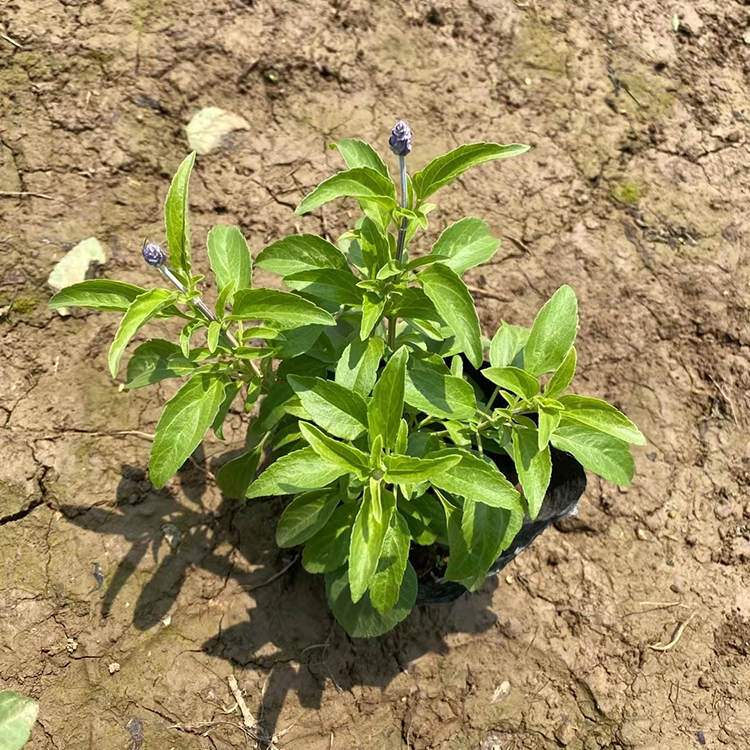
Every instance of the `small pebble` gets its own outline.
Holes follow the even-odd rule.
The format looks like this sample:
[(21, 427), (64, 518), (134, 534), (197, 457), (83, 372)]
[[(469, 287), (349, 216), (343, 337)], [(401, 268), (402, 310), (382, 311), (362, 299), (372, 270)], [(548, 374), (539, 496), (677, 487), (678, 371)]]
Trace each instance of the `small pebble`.
[(73, 653), (77, 650), (78, 644), (77, 640), (73, 638), (69, 637), (66, 643), (66, 649), (69, 654)]
[(493, 695), (491, 702), (492, 704), (499, 702), (503, 700), (509, 695), (511, 688), (510, 681), (505, 680), (494, 690)]
[(565, 746), (569, 745), (575, 738), (576, 732), (575, 727), (566, 721), (565, 721), (556, 729), (554, 734), (555, 738), (560, 745)]
[(648, 535), (646, 531), (642, 528), (641, 527), (637, 527), (636, 531), (636, 535), (639, 540), (644, 541), (648, 540)]
[(116, 662), (113, 662), (108, 665), (108, 670), (111, 676), (115, 673), (120, 671), (120, 664)]
[(672, 509), (668, 511), (668, 517), (672, 519), (676, 518), (677, 516), (678, 515), (676, 510)]
[(507, 575), (505, 579), (506, 583), (510, 585), (513, 584), (513, 576), (511, 575)]
[(700, 688), (705, 689), (710, 689), (713, 684), (711, 679), (709, 676), (704, 674), (699, 677), (698, 684)]

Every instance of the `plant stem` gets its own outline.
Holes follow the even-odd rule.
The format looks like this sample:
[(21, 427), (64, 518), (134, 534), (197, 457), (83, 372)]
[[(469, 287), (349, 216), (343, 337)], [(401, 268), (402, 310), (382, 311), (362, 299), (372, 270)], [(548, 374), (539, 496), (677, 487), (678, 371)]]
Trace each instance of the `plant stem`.
[[(180, 291), (185, 294), (188, 294), (188, 290), (167, 266), (161, 264), (158, 268), (159, 272)], [(190, 301), (203, 315), (207, 319), (212, 322), (217, 322), (218, 318), (205, 304), (200, 298)], [(227, 331), (222, 331), (221, 335), (229, 344), (233, 348), (238, 348), (239, 344), (232, 334)], [(261, 378), (261, 375), (254, 362), (250, 361), (246, 361), (242, 363), (249, 365), (256, 377)]]
[[(408, 201), (407, 188), (407, 182), (406, 161), (405, 156), (399, 156), (400, 168), (401, 190), (401, 207), (406, 209)], [(396, 260), (400, 263), (403, 257), (407, 226), (407, 221), (406, 217), (402, 217), (401, 225), (400, 225), (397, 245)]]
[[(407, 208), (408, 200), (407, 182), (406, 161), (405, 156), (399, 156), (401, 189), (401, 208)], [(400, 263), (403, 258), (407, 227), (407, 221), (406, 217), (402, 217), (398, 235), (396, 257), (397, 262)], [(396, 329), (397, 318), (391, 315), (388, 319), (388, 341), (389, 347), (392, 351), (395, 349)]]
[(500, 390), (500, 386), (496, 386), (487, 404), (486, 409), (489, 412), (495, 400), (498, 395)]

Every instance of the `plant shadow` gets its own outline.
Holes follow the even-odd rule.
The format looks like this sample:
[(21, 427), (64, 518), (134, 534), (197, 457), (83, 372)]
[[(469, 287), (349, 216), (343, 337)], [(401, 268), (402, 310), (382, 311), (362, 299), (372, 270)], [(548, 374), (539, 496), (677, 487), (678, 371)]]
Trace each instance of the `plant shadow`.
[[(343, 691), (358, 685), (384, 689), (415, 659), (426, 653), (447, 653), (447, 637), (454, 632), (477, 633), (491, 629), (497, 617), (488, 609), (497, 582), (490, 578), (479, 592), (461, 597), (454, 603), (416, 607), (408, 619), (392, 632), (378, 639), (351, 639), (334, 620), (327, 606), (322, 576), (309, 575), (296, 561), (281, 575), (276, 575), (296, 559), (294, 551), (278, 549), (275, 542), (275, 524), (283, 506), (281, 499), (242, 504), (224, 497), (214, 510), (203, 504), (209, 476), (203, 455), (198, 451), (177, 476), (189, 504), (168, 491), (154, 489), (141, 468), (123, 464), (114, 509), (61, 506), (60, 510), (74, 525), (106, 535), (119, 535), (130, 543), (130, 549), (107, 580), (101, 603), (101, 615), (107, 618), (118, 595), (149, 552), (159, 561), (155, 572), (140, 592), (133, 611), (133, 625), (142, 632), (156, 626), (169, 613), (193, 568), (200, 568), (224, 580), (232, 579), (252, 596), (255, 605), (247, 610), (247, 621), (222, 629), (199, 646), (204, 652), (241, 668), (252, 668), (267, 673), (262, 716), (256, 717), (271, 737), (287, 695), (292, 690), (304, 708), (319, 709), (327, 679)], [(235, 454), (227, 454), (211, 462), (211, 472)]]

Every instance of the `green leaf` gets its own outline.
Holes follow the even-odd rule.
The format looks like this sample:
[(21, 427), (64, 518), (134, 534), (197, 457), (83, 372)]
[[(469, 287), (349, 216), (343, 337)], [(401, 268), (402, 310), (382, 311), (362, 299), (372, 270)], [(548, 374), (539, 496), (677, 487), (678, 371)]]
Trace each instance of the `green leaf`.
[(377, 371), (383, 355), (384, 347), (384, 339), (377, 337), (366, 341), (356, 340), (349, 344), (344, 350), (336, 366), (335, 379), (336, 383), (365, 397), (369, 395), (377, 379)]
[(225, 300), (230, 303), (234, 292), (241, 289), (250, 289), (252, 285), (252, 257), (246, 240), (239, 228), (235, 226), (217, 225), (208, 232), (207, 245), (210, 264), (217, 281), (217, 287), (219, 295), (226, 294)]
[(166, 232), (168, 243), (171, 265), (188, 276), (191, 268), (188, 211), (188, 186), (196, 155), (194, 151), (186, 157), (176, 172), (171, 184), (164, 207)]
[(218, 410), (215, 418), (212, 424), (212, 428), (217, 438), (224, 441), (223, 429), (226, 418), (233, 403), (242, 388), (242, 382), (236, 381), (227, 384), (225, 390), (224, 398)]
[(415, 364), (407, 369), (404, 398), (406, 403), (427, 415), (443, 419), (468, 420), (476, 414), (477, 408), (476, 396), (471, 385), (462, 378), (444, 375), (431, 368)]
[(258, 256), (256, 260), (256, 265), (265, 270), (285, 276), (306, 271), (325, 269), (335, 269), (344, 270), (348, 269), (346, 258), (338, 248), (326, 240), (318, 236), (310, 234), (290, 235), (266, 247)]
[(283, 339), (275, 343), (274, 348), (274, 357), (281, 360), (289, 360), (295, 358), (312, 350), (316, 345), (321, 336), (323, 329), (323, 325), (313, 324), (294, 328), (285, 331)]
[(330, 146), (339, 150), (347, 166), (350, 170), (360, 167), (369, 167), (389, 179), (388, 169), (376, 151), (367, 143), (358, 139), (349, 138), (338, 141)]
[(371, 276), (375, 276), (378, 270), (385, 266), (391, 258), (391, 252), (388, 235), (383, 230), (378, 222), (367, 216), (363, 219), (359, 232), (361, 236), (359, 240), (364, 261)]
[(558, 400), (565, 408), (564, 414), (567, 420), (573, 420), (581, 423), (624, 441), (638, 445), (646, 445), (646, 440), (636, 425), (621, 412), (613, 406), (599, 399), (573, 395), (565, 395)]
[(544, 390), (545, 397), (555, 399), (559, 397), (569, 386), (575, 373), (577, 361), (577, 355), (575, 347), (571, 347), (562, 363), (553, 374)]
[(522, 397), (530, 401), (540, 390), (539, 383), (536, 378), (521, 369), (514, 367), (491, 367), (486, 369), (482, 370), (482, 374), (489, 380), (502, 388)]
[(431, 250), (431, 254), (446, 257), (446, 261), (442, 261), (460, 276), (468, 269), (488, 261), (497, 251), (500, 245), (500, 240), (492, 237), (488, 225), (483, 221), (477, 218), (464, 218), (445, 229)]
[(259, 429), (265, 432), (269, 432), (275, 428), (281, 419), (285, 416), (287, 403), (292, 399), (298, 399), (298, 398), (288, 383), (281, 382), (277, 382), (268, 394), (264, 398), (260, 405), (257, 424)]
[(283, 512), (278, 523), (276, 533), (276, 542), (280, 548), (292, 547), (305, 543), (324, 527), (340, 502), (340, 497), (336, 492), (329, 489), (311, 491), (297, 496)]
[(226, 379), (207, 375), (193, 375), (167, 403), (158, 422), (152, 446), (149, 467), (149, 474), (152, 484), (159, 490), (176, 473), (198, 446), (214, 420), (222, 403), (227, 383)]
[(235, 297), (231, 319), (248, 320), (269, 320), (282, 330), (293, 329), (298, 327), (316, 324), (321, 325), (335, 325), (335, 320), (329, 313), (304, 298), (292, 293), (266, 289), (240, 290)]
[(492, 160), (520, 155), (530, 147), (519, 144), (504, 145), (482, 142), (462, 146), (432, 161), (421, 171), (413, 175), (413, 183), (417, 197), (420, 202), (426, 199), (440, 188), (453, 181), (471, 167)]
[(411, 537), (408, 525), (406, 521), (396, 509), (392, 516), (390, 525), (386, 533), (376, 571), (371, 581), (369, 590), (370, 602), (379, 613), (384, 615), (394, 607), (399, 599), (400, 591), (408, 560)]
[(179, 336), (181, 352), (185, 358), (189, 358), (191, 349), (191, 340), (194, 333), (199, 329), (205, 326), (205, 321), (198, 318), (193, 319), (188, 321), (182, 329)]
[(363, 342), (369, 337), (375, 327), (381, 320), (386, 301), (379, 295), (372, 292), (366, 292), (363, 297), (362, 302), (362, 317), (360, 333), (360, 338)]
[(553, 296), (542, 308), (536, 317), (524, 350), (524, 369), (531, 374), (537, 376), (556, 370), (560, 367), (575, 340), (578, 324), (577, 298), (571, 287), (564, 285), (557, 290)]
[(489, 353), (490, 362), (493, 367), (507, 367), (513, 363), (518, 353), (527, 342), (530, 330), (522, 327), (511, 325), (503, 322), (492, 340)]
[(400, 422), (394, 449), (396, 454), (405, 454), (408, 446), (408, 439), (409, 429), (406, 420), (402, 418)]
[(183, 356), (179, 346), (171, 342), (161, 339), (150, 339), (137, 347), (128, 361), (127, 372), (127, 389), (135, 389), (159, 382), (165, 379), (184, 376), (191, 373), (198, 365), (193, 361)]
[(513, 486), (501, 473), (494, 463), (480, 458), (465, 450), (452, 448), (428, 454), (428, 458), (457, 455), (461, 457), (460, 463), (437, 474), (430, 477), (431, 484), (450, 493), (488, 505), (513, 510), (522, 511), (520, 495)]
[(0, 694), (0, 749), (5, 750), (20, 750), (29, 740), (31, 729), (37, 720), (38, 710), (38, 705), (36, 701), (11, 690), (2, 690)]
[(556, 409), (552, 409), (547, 407), (542, 404), (538, 404), (538, 449), (542, 450), (548, 445), (550, 437), (559, 424), (561, 415), (560, 411)]
[(357, 603), (367, 590), (376, 571), (386, 533), (395, 507), (395, 496), (375, 482), (365, 489), (363, 499), (352, 530), (349, 555), (349, 578), (352, 602)]
[[(327, 202), (342, 197), (352, 197), (372, 203), (387, 209), (391, 210), (397, 207), (395, 196), (395, 186), (390, 180), (379, 172), (369, 167), (358, 167), (337, 174), (323, 182), (304, 198), (296, 210), (294, 215), (301, 215), (311, 212)], [(377, 220), (375, 215), (372, 219)]]
[(408, 523), (411, 535), (417, 545), (430, 546), (438, 539), (445, 539), (447, 534), (445, 516), (442, 506), (432, 493), (425, 493), (409, 500), (399, 497), (398, 508)]
[(380, 435), (386, 448), (391, 448), (395, 443), (403, 411), (406, 363), (409, 355), (408, 349), (403, 345), (393, 355), (385, 367), (374, 387), (372, 398), (368, 406), (368, 413), (370, 444), (373, 445), (376, 437)]
[(470, 590), (476, 590), (482, 585), (491, 566), (519, 531), (523, 520), (523, 512), (488, 506), (466, 498), (461, 510), (444, 501), (447, 523), (447, 532), (450, 550), (450, 554), (445, 576), (449, 580), (459, 581)]
[(216, 475), (216, 482), (223, 495), (231, 499), (240, 500), (244, 499), (248, 489), (253, 481), (263, 449), (264, 443), (261, 443), (250, 450), (231, 460), (220, 467)]
[(353, 602), (349, 586), (348, 569), (343, 567), (326, 575), (326, 594), (329, 605), (336, 619), (351, 637), (358, 638), (378, 637), (391, 630), (409, 615), (416, 601), (418, 586), (417, 576), (411, 564), (407, 564), (397, 603), (383, 616), (371, 604), (369, 594), (365, 594), (357, 603)]
[(358, 278), (347, 268), (346, 270), (334, 269), (316, 269), (299, 272), (284, 277), (284, 283), (294, 290), (325, 299), (338, 305), (361, 305), (364, 291), (357, 286)]
[(145, 293), (145, 289), (131, 284), (105, 279), (92, 279), (67, 286), (52, 297), (48, 304), (50, 309), (57, 309), (67, 307), (76, 307), (118, 312), (125, 312), (133, 301), (139, 296)]
[(113, 378), (117, 376), (121, 358), (128, 343), (135, 333), (167, 306), (171, 304), (176, 297), (176, 293), (171, 293), (166, 290), (157, 288), (145, 292), (137, 297), (131, 304), (122, 319), (119, 327), (109, 351), (108, 358), (110, 372)]
[(398, 317), (442, 324), (443, 321), (438, 312), (436, 307), (422, 289), (415, 287), (409, 287), (401, 293), (400, 297), (393, 306), (392, 314)]
[(529, 508), (529, 514), (532, 520), (536, 519), (543, 501), (551, 479), (552, 467), (550, 450), (546, 444), (540, 451), (537, 430), (529, 428), (516, 426), (513, 430), (513, 458), (516, 468)]
[(316, 378), (289, 376), (288, 381), (294, 391), (298, 395), (305, 410), (315, 422), (332, 435), (349, 440), (354, 440), (367, 429), (367, 404), (362, 396), (333, 381)]
[[(350, 503), (338, 506), (323, 528), (314, 535), (306, 544), (303, 552), (302, 563), (305, 570), (310, 573), (326, 573), (338, 570), (345, 564), (348, 558), (352, 527), (358, 511), (358, 505)], [(348, 573), (345, 567), (344, 574)]]
[(559, 450), (572, 454), (581, 465), (598, 475), (622, 487), (629, 487), (634, 474), (634, 464), (628, 443), (584, 424), (570, 421), (563, 415), (560, 425), (551, 438), (552, 445)]
[(436, 452), (440, 447), (440, 443), (437, 437), (431, 432), (426, 431), (424, 432), (413, 432), (409, 435), (406, 454), (422, 458), (427, 456), (428, 454)]
[(382, 467), (383, 441), (382, 435), (378, 435), (371, 441), (370, 456), (370, 467)]
[[(420, 227), (427, 229), (428, 224), (427, 215), (438, 206), (433, 203), (423, 203), (412, 213), (415, 218), (409, 221), (407, 227), (405, 241), (407, 247)], [(413, 190), (409, 189), (409, 201), (413, 203)], [(407, 176), (408, 184), (411, 185), (411, 179)]]
[(479, 319), (470, 293), (465, 284), (453, 270), (442, 264), (435, 264), (420, 272), (417, 277), (427, 295), (434, 304), (438, 312), (454, 333), (458, 345), (475, 367), (480, 367), (483, 360), (483, 351)]
[(387, 483), (403, 485), (418, 484), (429, 480), (437, 474), (457, 465), (461, 461), (461, 457), (457, 455), (447, 455), (436, 458), (422, 458), (400, 455), (385, 455), (384, 460), (386, 468), (384, 479)]
[(207, 333), (207, 345), (211, 354), (215, 353), (218, 346), (219, 337), (221, 333), (221, 323), (218, 321), (210, 321)]
[(312, 448), (305, 448), (282, 456), (269, 465), (250, 486), (245, 497), (251, 498), (290, 494), (324, 487), (348, 471), (342, 465), (332, 463), (318, 456)]
[(336, 440), (326, 435), (316, 427), (306, 422), (300, 422), (299, 427), (302, 435), (316, 454), (330, 463), (340, 466), (348, 472), (355, 472), (360, 479), (364, 480), (369, 473), (369, 456), (356, 448)]
[(229, 284), (223, 288), (221, 292), (217, 297), (215, 304), (215, 313), (217, 318), (222, 321), (227, 313), (227, 304), (232, 300), (235, 290), (234, 284)]

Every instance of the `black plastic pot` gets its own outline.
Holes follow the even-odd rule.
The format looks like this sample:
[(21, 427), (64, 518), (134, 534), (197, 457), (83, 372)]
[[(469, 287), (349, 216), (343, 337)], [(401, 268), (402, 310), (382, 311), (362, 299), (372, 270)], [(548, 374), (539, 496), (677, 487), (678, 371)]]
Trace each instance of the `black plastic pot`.
[[(578, 502), (586, 487), (586, 476), (583, 467), (570, 455), (552, 448), (552, 474), (550, 484), (536, 520), (525, 518), (521, 529), (507, 550), (503, 552), (488, 571), (488, 577), (496, 574), (534, 541), (544, 530), (574, 513), (578, 506)], [(416, 605), (451, 603), (468, 590), (461, 584), (444, 578), (434, 570), (420, 577)], [(489, 398), (495, 385), (488, 381), (464, 358), (464, 371)], [(507, 455), (486, 454), (492, 458), (502, 473), (513, 483), (517, 483), (517, 476), (513, 462)]]
[[(488, 577), (496, 574), (534, 541), (545, 529), (575, 512), (578, 502), (586, 487), (586, 476), (583, 468), (573, 457), (568, 454), (552, 449), (552, 475), (551, 482), (537, 518), (533, 521), (527, 517), (524, 521), (521, 529), (507, 550), (502, 553), (489, 570)], [(454, 601), (466, 592), (466, 588), (459, 583), (447, 580), (433, 570), (420, 578), (416, 605), (448, 603)], [(509, 457), (492, 456), (501, 472), (512, 482), (516, 481), (515, 467)]]

